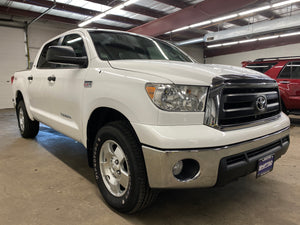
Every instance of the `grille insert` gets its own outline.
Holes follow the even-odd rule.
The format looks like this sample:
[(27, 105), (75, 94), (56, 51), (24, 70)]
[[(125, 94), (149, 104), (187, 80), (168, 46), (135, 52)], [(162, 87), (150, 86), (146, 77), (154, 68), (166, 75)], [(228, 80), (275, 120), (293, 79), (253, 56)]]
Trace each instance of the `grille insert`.
[[(219, 115), (219, 121), (218, 123), (220, 127), (224, 127), (240, 125), (257, 121), (266, 118), (274, 116), (280, 113), (280, 109), (279, 94), (278, 89), (276, 83), (270, 83), (263, 85), (258, 81), (258, 83), (244, 84), (239, 85), (236, 83), (227, 84), (224, 88), (221, 94), (220, 108)], [(266, 104), (264, 110), (259, 110), (257, 100), (261, 96), (266, 100)]]

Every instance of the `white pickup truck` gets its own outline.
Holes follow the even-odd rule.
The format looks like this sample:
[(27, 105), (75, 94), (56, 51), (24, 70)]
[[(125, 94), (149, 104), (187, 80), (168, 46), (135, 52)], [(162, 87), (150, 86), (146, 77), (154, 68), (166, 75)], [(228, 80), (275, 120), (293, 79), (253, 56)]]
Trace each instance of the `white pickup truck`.
[(12, 78), (13, 99), (16, 109), (20, 133), (25, 138), (34, 138), (39, 132), (39, 121), (80, 142), (86, 147), (89, 165), (94, 168), (95, 177), (101, 193), (108, 204), (114, 209), (124, 213), (132, 213), (142, 209), (151, 203), (157, 194), (157, 190), (165, 188), (196, 188), (223, 185), (230, 181), (253, 172), (259, 177), (271, 171), (276, 160), (287, 151), (289, 144), (289, 118), (281, 111), (278, 88), (276, 82), (264, 75), (252, 70), (229, 66), (199, 64), (173, 45), (161, 40), (125, 32), (93, 29), (75, 29), (62, 34), (48, 41), (40, 50), (31, 70), (16, 72)]

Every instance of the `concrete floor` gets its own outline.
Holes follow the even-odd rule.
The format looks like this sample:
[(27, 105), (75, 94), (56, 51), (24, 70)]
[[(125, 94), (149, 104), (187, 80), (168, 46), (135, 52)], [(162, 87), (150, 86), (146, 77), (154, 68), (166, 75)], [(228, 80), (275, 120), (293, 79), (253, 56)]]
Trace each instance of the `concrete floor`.
[(105, 204), (95, 184), (92, 170), (87, 165), (85, 149), (82, 145), (67, 137), (47, 127), (42, 125), (38, 136), (33, 140), (26, 140), (20, 137), (18, 130), (16, 117), (13, 110), (0, 110), (0, 224), (7, 225), (38, 224), (42, 225), (53, 224), (57, 225), (62, 224), (160, 224), (211, 224), (215, 225), (240, 224), (246, 225), (261, 224), (295, 225), (300, 223), (300, 118), (292, 117), (291, 145), (286, 155), (276, 162), (274, 170), (270, 173), (258, 179), (252, 174), (228, 185), (220, 188), (189, 190), (172, 190), (161, 192), (156, 202), (149, 208), (142, 212), (130, 216), (117, 214), (109, 209)]

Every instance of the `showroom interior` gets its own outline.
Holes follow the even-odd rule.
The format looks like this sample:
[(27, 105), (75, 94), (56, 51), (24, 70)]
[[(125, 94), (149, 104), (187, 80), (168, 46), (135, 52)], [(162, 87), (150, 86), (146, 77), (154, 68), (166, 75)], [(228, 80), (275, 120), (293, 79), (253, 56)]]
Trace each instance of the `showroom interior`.
[[(300, 223), (300, 155), (299, 151), (300, 139), (300, 69), (300, 33), (300, 0), (110, 0), (0, 0), (0, 139), (0, 224), (184, 224), (274, 224), (295, 225)], [(34, 70), (42, 47), (51, 39), (65, 32), (77, 28), (82, 29), (87, 28), (127, 32), (162, 40), (176, 46), (190, 56), (193, 64), (214, 64), (210, 67), (218, 72), (218, 64), (227, 65), (227, 74), (231, 76), (230, 71), (239, 71), (260, 76), (264, 73), (277, 81), (281, 98), (280, 108), (290, 119), (289, 136), (289, 147), (286, 153), (273, 163), (271, 171), (260, 178), (253, 172), (225, 185), (199, 188), (162, 188), (157, 193), (156, 200), (148, 207), (130, 215), (118, 212), (108, 206), (98, 189), (93, 170), (87, 163), (86, 145), (51, 128), (51, 123), (45, 124), (41, 121), (38, 135), (32, 139), (21, 137), (16, 110), (17, 99), (12, 90), (12, 82), (16, 82), (15, 71)], [(243, 127), (238, 130), (227, 130), (223, 132), (237, 132), (239, 137), (245, 136)], [(71, 119), (70, 115), (60, 114), (64, 118)], [(181, 75), (180, 82), (184, 82), (185, 73)], [(287, 92), (283, 97), (282, 88), (286, 88)], [(84, 80), (84, 86), (89, 85), (93, 85)], [(262, 94), (263, 100), (267, 99), (267, 94)], [(260, 99), (256, 98), (256, 106)], [(25, 81), (30, 85), (30, 79)], [(50, 70), (48, 76), (53, 75)]]

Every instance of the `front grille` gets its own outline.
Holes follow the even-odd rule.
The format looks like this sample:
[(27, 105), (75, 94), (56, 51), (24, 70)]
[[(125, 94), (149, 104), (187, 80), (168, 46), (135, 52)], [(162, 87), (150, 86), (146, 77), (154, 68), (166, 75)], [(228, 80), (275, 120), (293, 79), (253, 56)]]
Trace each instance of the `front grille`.
[[(259, 120), (277, 115), (280, 111), (280, 107), (279, 94), (278, 89), (276, 83), (267, 83), (263, 84), (258, 79), (257, 82), (251, 83), (227, 83), (222, 91), (221, 96), (220, 103), (219, 120), (218, 122), (220, 127), (224, 127), (240, 125), (250, 123)], [(258, 98), (261, 98), (266, 101), (266, 105), (262, 109), (258, 107)]]

